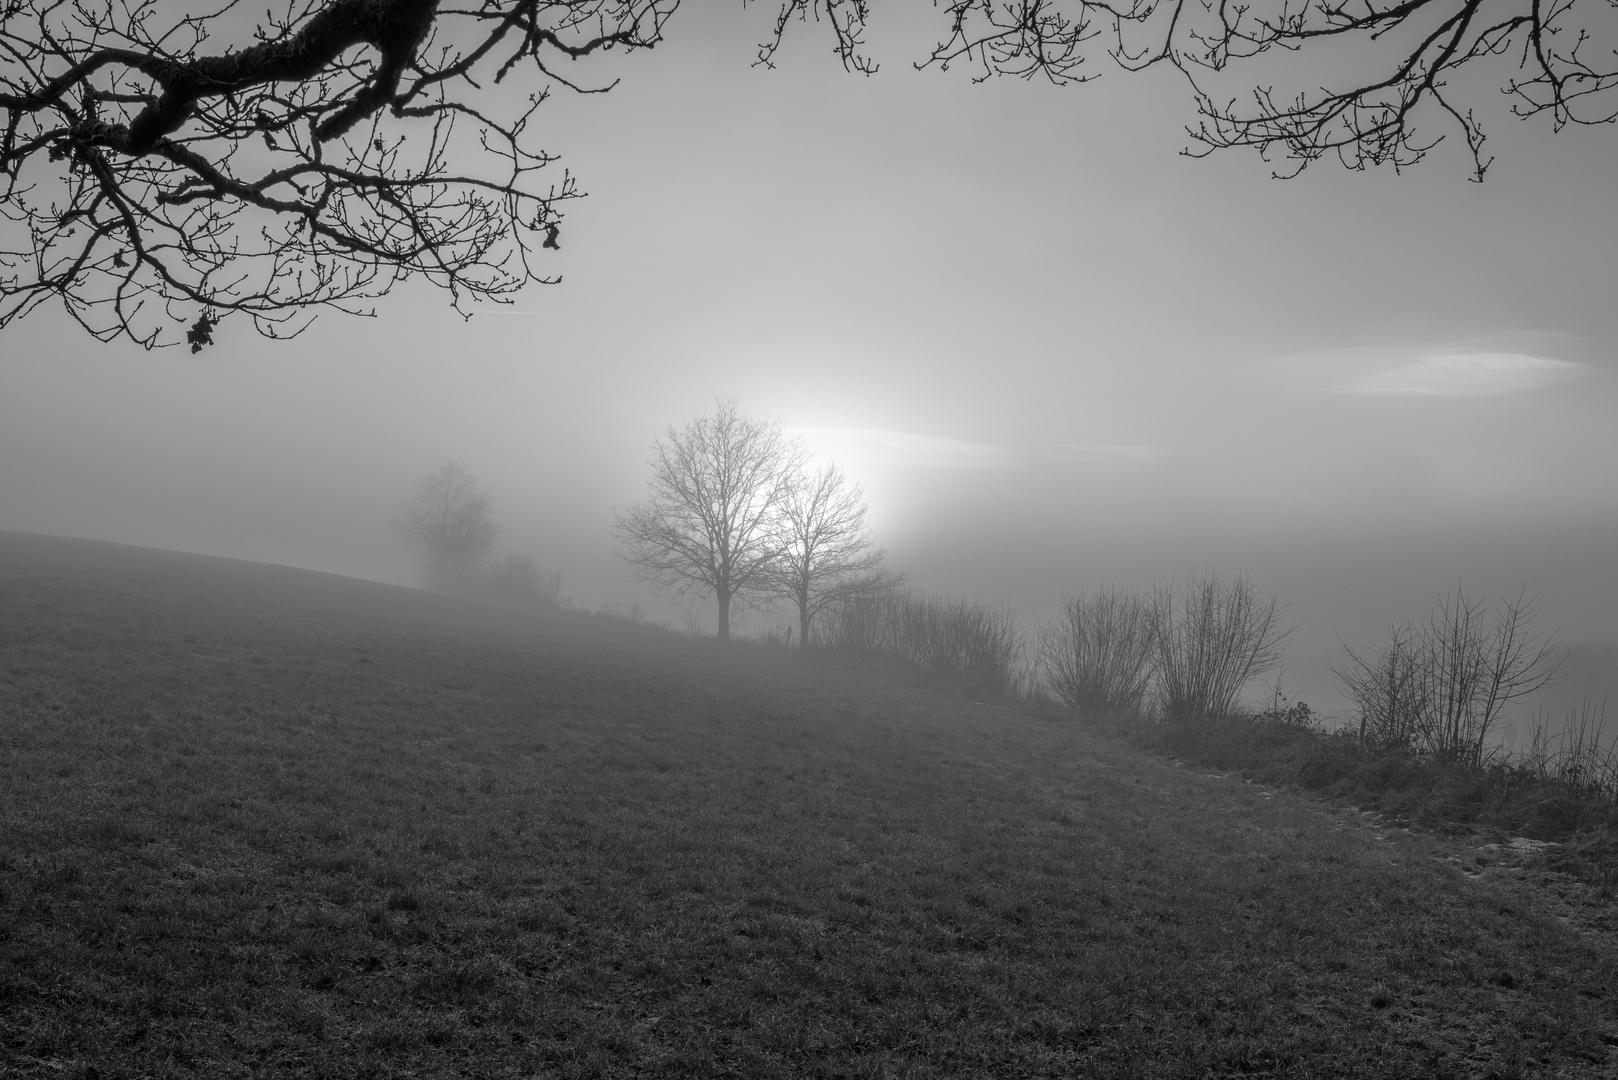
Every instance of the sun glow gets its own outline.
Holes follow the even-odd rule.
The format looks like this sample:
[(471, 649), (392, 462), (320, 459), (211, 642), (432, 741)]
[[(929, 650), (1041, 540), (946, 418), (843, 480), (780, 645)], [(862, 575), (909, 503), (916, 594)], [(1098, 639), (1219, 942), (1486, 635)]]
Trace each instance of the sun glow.
[(1015, 464), (1020, 456), (1016, 451), (1002, 446), (886, 429), (819, 427), (790, 428), (788, 434), (798, 438), (833, 460), (844, 460), (872, 465), (906, 465), (953, 469), (986, 470), (1005, 468)]

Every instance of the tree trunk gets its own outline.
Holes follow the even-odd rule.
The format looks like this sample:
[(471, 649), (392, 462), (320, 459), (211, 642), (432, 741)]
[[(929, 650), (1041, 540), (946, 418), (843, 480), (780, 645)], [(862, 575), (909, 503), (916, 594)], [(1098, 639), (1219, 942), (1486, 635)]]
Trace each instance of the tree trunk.
[(718, 604), (718, 617), (717, 638), (720, 643), (728, 642), (730, 635), (730, 610), (732, 597), (730, 593), (721, 590), (717, 592)]
[(800, 615), (800, 649), (805, 649), (809, 647), (810, 612), (807, 588), (802, 588), (795, 597)]

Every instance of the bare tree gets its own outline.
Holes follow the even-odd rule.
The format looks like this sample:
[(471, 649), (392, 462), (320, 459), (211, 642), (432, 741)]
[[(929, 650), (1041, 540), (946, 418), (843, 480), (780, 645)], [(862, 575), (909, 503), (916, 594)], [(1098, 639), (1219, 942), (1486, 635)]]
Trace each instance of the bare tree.
[(778, 424), (743, 416), (734, 400), (720, 400), (712, 415), (705, 415), (676, 430), (671, 424), (665, 437), (655, 442), (649, 498), (615, 517), (614, 532), (623, 545), (624, 558), (643, 576), (677, 593), (713, 592), (718, 602), (718, 639), (728, 642), (732, 605), (735, 598), (769, 593), (776, 561), (787, 545), (781, 512), (803, 462), (803, 450), (784, 436)]
[(419, 481), (414, 498), (400, 508), (396, 526), (408, 543), (422, 550), (424, 568), (430, 587), (459, 591), (474, 587), (479, 563), (493, 548), (499, 530), (491, 519), (492, 499), (464, 467), (451, 462)]
[(1155, 595), (1158, 648), (1158, 674), (1163, 714), (1172, 719), (1221, 718), (1232, 714), (1245, 687), (1256, 677), (1277, 667), (1284, 657), (1284, 642), (1290, 631), (1282, 626), (1276, 600), (1260, 601), (1256, 585), (1243, 575), (1227, 580), (1211, 570), (1192, 573), (1182, 586), (1159, 586)]
[(1044, 679), (1059, 699), (1082, 718), (1132, 717), (1140, 714), (1157, 668), (1158, 654), (1156, 611), (1152, 598), (1131, 589), (1113, 587), (1065, 598), (1060, 618), (1043, 626), (1039, 640)]
[[(575, 60), (655, 46), (679, 0), (486, 0), (452, 7), (433, 0), (294, 0), (256, 21), (233, 2), (189, 10), (166, 0), (0, 0), (0, 328), (53, 298), (98, 339), (129, 338), (147, 346), (177, 342), (181, 325), (193, 350), (209, 344), (220, 318), (243, 312), (268, 336), (294, 335), (317, 308), (359, 312), (401, 280), (417, 277), (448, 289), (452, 302), (508, 298), (527, 283), (552, 281), (534, 257), (558, 246), (562, 207), (581, 193), (534, 139), (534, 113), (554, 89), (609, 90), (577, 80)], [(1418, 118), (1431, 114), (1463, 133), (1480, 179), (1487, 167), (1482, 126), (1451, 77), (1477, 62), (1507, 65), (1502, 84), (1520, 115), (1548, 113), (1556, 127), (1613, 121), (1618, 58), (1594, 0), (1371, 0), (1353, 7), (1330, 0), (1270, 0), (1255, 4), (1074, 0), (1003, 4), (943, 0), (944, 32), (922, 66), (968, 63), (982, 72), (1069, 83), (1093, 78), (1097, 51), (1126, 68), (1175, 67), (1188, 79), (1201, 119), (1188, 130), (1199, 151), (1242, 146), (1289, 156), (1295, 170), (1328, 155), (1351, 167), (1418, 162), (1440, 137), (1417, 133)], [(1348, 68), (1363, 59), (1364, 73), (1286, 97), (1265, 70), (1260, 90), (1225, 94), (1226, 72), (1264, 55), (1351, 43)], [(845, 69), (875, 71), (863, 43), (869, 0), (782, 0), (758, 61), (770, 66), (790, 23), (811, 20), (828, 29)]]
[(810, 645), (810, 626), (816, 614), (829, 604), (877, 596), (902, 585), (903, 576), (883, 569), (885, 551), (877, 546), (866, 523), (867, 507), (860, 486), (851, 483), (837, 466), (829, 463), (813, 473), (804, 473), (792, 479), (780, 506), (785, 543), (772, 570), (772, 591), (791, 602), (798, 610), (800, 648)]

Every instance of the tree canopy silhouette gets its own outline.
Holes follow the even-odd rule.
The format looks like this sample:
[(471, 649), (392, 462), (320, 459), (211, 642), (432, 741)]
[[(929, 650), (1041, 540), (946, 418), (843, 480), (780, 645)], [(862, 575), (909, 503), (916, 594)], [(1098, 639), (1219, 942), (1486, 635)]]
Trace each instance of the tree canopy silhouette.
[[(559, 246), (562, 207), (581, 192), (533, 137), (533, 115), (553, 89), (598, 90), (572, 61), (656, 45), (679, 0), (294, 0), (256, 21), (234, 2), (194, 12), (164, 0), (0, 0), (0, 309), (0, 328), (52, 299), (97, 338), (164, 344), (210, 345), (219, 319), (240, 312), (270, 337), (295, 334), (318, 309), (360, 311), (402, 279), (422, 279), (447, 289), (452, 304), (506, 298), (528, 283), (553, 281), (539, 256)], [(1193, 153), (1243, 146), (1286, 158), (1285, 173), (1331, 155), (1350, 167), (1418, 162), (1439, 137), (1421, 125), (1429, 115), (1461, 131), (1480, 179), (1490, 160), (1459, 69), (1494, 60), (1506, 69), (1498, 82), (1521, 115), (1549, 113), (1555, 125), (1612, 122), (1618, 55), (1611, 46), (1618, 12), (1593, 0), (1267, 0), (1233, 5), (1220, 0), (940, 0), (938, 41), (917, 67), (969, 65), (978, 72), (1070, 83), (1091, 79), (1103, 64), (1177, 69), (1189, 82), (1199, 115), (1188, 127)], [(875, 71), (863, 40), (872, 9), (868, 0), (782, 0), (757, 58), (768, 67), (793, 21), (816, 22), (848, 70)], [(1301, 51), (1299, 64), (1255, 67), (1262, 85), (1230, 93), (1230, 70)], [(1307, 87), (1289, 95), (1273, 79), (1292, 73)], [(1315, 54), (1328, 58), (1333, 78), (1319, 83)]]
[[(434, 588), (465, 592), (473, 587), (480, 562), (493, 548), (499, 531), (492, 519), (492, 498), (466, 468), (451, 461), (419, 481), (413, 499), (400, 507), (395, 526), (408, 544), (420, 549), (428, 584)], [(537, 568), (530, 569), (537, 581)]]
[(767, 596), (772, 593), (779, 559), (790, 544), (783, 512), (804, 464), (804, 450), (785, 436), (778, 424), (742, 415), (735, 400), (719, 400), (713, 412), (669, 431), (654, 443), (649, 498), (615, 517), (614, 531), (623, 545), (623, 557), (644, 577), (678, 594), (711, 592), (718, 602), (718, 640), (729, 641), (732, 606), (736, 597)]
[(773, 594), (790, 602), (798, 611), (800, 648), (809, 646), (811, 625), (816, 615), (831, 604), (881, 598), (903, 585), (904, 575), (884, 569), (885, 550), (876, 545), (866, 519), (868, 510), (861, 488), (832, 463), (812, 472), (802, 471), (788, 483), (780, 505), (781, 548), (770, 574)]

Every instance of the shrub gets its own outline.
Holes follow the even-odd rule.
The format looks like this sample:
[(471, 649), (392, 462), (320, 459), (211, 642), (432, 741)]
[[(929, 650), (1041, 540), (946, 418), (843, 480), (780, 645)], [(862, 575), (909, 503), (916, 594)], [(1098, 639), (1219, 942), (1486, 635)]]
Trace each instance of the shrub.
[(498, 602), (524, 606), (558, 607), (559, 603), (561, 578), (558, 572), (543, 573), (531, 555), (510, 553), (490, 566), (482, 576), (481, 584), (484, 595)]
[(1218, 719), (1233, 715), (1243, 690), (1254, 678), (1277, 667), (1284, 656), (1283, 643), (1289, 631), (1281, 627), (1276, 599), (1260, 602), (1256, 586), (1242, 574), (1228, 581), (1209, 569), (1201, 573), (1193, 572), (1182, 586), (1158, 586), (1153, 599), (1157, 646), (1158, 702), (1165, 720)]
[(1026, 690), (1028, 681), (1024, 670), (1022, 638), (1012, 609), (962, 600), (948, 600), (905, 593), (841, 601), (823, 610), (820, 620), (811, 627), (813, 644), (836, 649), (894, 656), (907, 661), (970, 692), (996, 696)]
[(1157, 628), (1152, 600), (1135, 590), (1114, 587), (1065, 598), (1060, 618), (1043, 626), (1038, 639), (1042, 682), (1063, 703), (1083, 719), (1135, 719), (1141, 715), (1157, 666)]
[(1347, 648), (1347, 661), (1333, 669), (1358, 715), (1361, 743), (1383, 751), (1405, 750), (1476, 769), (1487, 763), (1487, 739), (1508, 704), (1537, 691), (1557, 676), (1556, 643), (1530, 631), (1534, 604), (1521, 596), (1490, 609), (1459, 591), (1452, 598), (1447, 594), (1422, 628), (1395, 627), (1386, 644), (1361, 653)]
[(1408, 624), (1391, 628), (1389, 642), (1363, 654), (1347, 649), (1348, 661), (1331, 668), (1358, 715), (1358, 741), (1367, 748), (1384, 752), (1411, 748), (1428, 714), (1430, 685), (1423, 641)]

